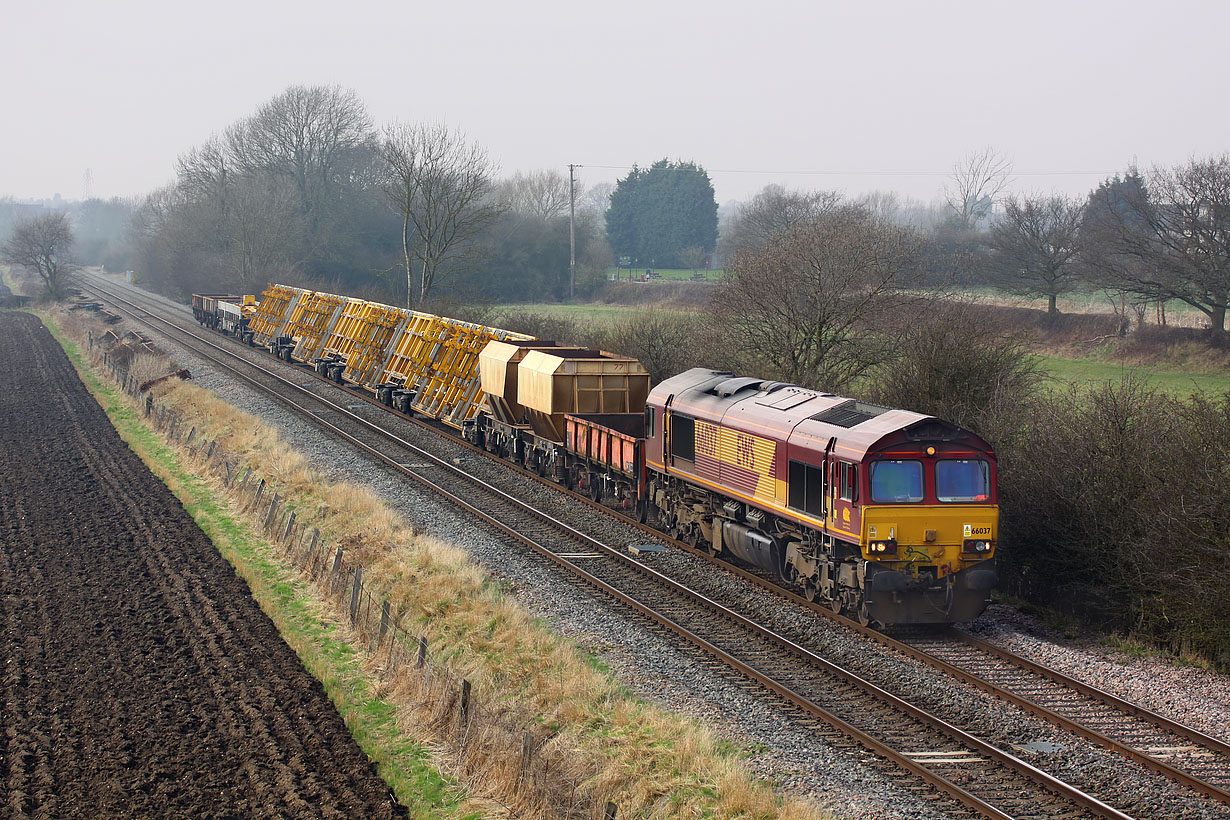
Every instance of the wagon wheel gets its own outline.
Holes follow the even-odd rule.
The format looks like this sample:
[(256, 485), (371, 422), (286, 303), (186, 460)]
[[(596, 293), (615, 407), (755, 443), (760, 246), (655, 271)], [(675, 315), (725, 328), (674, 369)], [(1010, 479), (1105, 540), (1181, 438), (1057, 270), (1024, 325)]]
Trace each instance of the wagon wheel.
[(596, 474), (591, 473), (589, 476), (589, 486), (591, 499), (596, 502), (601, 502), (603, 495), (603, 488), (601, 483)]
[(648, 519), (648, 504), (647, 500), (641, 499), (636, 502), (635, 509), (635, 516), (637, 521), (642, 524), (646, 523)]

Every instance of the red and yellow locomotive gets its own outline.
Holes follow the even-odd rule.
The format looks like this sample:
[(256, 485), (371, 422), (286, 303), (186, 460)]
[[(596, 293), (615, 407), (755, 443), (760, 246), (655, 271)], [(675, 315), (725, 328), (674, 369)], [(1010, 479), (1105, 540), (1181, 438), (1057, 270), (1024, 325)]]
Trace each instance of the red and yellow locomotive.
[(993, 560), (998, 517), (994, 451), (972, 432), (935, 418), (788, 385), (697, 368), (661, 382), (650, 392), (645, 409), (646, 500), (669, 531), (691, 544), (729, 553), (803, 587), (808, 598), (882, 624), (968, 621), (980, 614), (996, 581)]

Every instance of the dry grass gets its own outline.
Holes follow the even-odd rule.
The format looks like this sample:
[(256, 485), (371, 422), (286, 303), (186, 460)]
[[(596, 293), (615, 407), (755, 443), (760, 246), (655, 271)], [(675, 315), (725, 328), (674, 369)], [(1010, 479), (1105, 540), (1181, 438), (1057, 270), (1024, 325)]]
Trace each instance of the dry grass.
[[(427, 637), (435, 658), (446, 660), (452, 673), (472, 681), (475, 701), (519, 724), (540, 726), (536, 739), (593, 793), (618, 803), (620, 818), (778, 818), (800, 820), (825, 816), (812, 803), (777, 795), (770, 786), (753, 778), (741, 762), (708, 728), (627, 695), (612, 678), (594, 669), (574, 646), (539, 625), (499, 589), (462, 550), (421, 534), (364, 486), (329, 481), (274, 430), (195, 385), (174, 380), (155, 387), (156, 401), (177, 411), (183, 421), (274, 484), (303, 521), (319, 528), (328, 543), (344, 547), (351, 559), (365, 567), (366, 582), (390, 600), (404, 630)], [(431, 678), (406, 677), (376, 684), (399, 708), (400, 723), (408, 734), (429, 747), (444, 748), (450, 709), (446, 698), (430, 691)], [(518, 764), (501, 745), (475, 738), (468, 754), (490, 759), (462, 761), (442, 752), (437, 767), (461, 776), (471, 792), (510, 806), (517, 791)], [(542, 816), (533, 806), (513, 806), (521, 816)], [(65, 318), (64, 329), (80, 331), (84, 323)]]

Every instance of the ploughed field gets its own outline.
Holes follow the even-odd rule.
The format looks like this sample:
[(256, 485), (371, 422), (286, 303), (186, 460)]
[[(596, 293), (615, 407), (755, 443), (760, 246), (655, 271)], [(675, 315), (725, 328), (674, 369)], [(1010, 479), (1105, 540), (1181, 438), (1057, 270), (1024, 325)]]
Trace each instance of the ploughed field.
[(295, 817), (392, 817), (402, 815), (325, 694), (250, 596), (248, 589), (167, 489), (124, 443), (79, 379), (64, 353), (36, 317), (0, 312), (0, 818)]

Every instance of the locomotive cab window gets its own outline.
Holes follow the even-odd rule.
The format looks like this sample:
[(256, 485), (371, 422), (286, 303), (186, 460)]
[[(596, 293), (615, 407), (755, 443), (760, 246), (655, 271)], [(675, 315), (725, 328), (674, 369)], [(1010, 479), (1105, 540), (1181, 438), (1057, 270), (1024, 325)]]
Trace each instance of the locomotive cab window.
[(921, 462), (910, 460), (883, 460), (872, 462), (870, 468), (871, 500), (877, 503), (912, 503), (921, 501), (924, 496), (923, 471)]
[(942, 502), (987, 502), (990, 498), (990, 483), (988, 462), (980, 460), (953, 460), (946, 459), (936, 462), (936, 489), (938, 500)]
[(695, 461), (695, 421), (691, 418), (672, 413), (669, 418), (670, 451), (673, 457), (685, 459), (691, 461)]
[(797, 510), (819, 517), (823, 517), (823, 469), (790, 459), (789, 463), (788, 506)]
[(857, 469), (856, 465), (850, 464), (840, 464), (839, 466), (841, 477), (841, 499), (848, 501), (857, 501)]
[(651, 406), (646, 406), (645, 411), (645, 438), (653, 438), (655, 434), (654, 426), (655, 416), (655, 408)]

